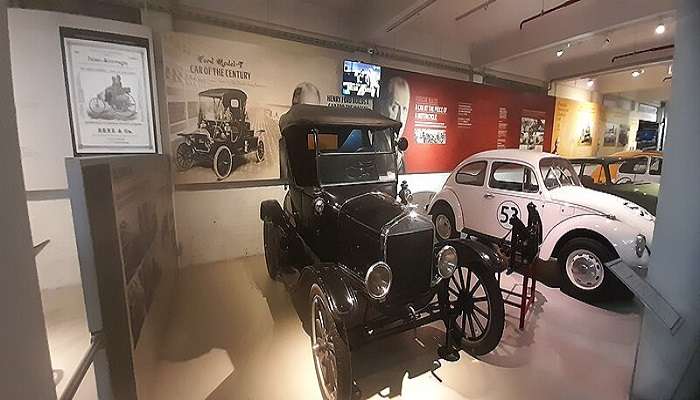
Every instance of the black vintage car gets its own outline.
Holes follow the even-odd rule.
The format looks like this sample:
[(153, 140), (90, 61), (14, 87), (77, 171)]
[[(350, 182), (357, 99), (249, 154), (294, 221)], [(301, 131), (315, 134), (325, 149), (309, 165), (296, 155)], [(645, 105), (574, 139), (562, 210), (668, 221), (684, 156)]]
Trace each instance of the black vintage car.
[(295, 105), (280, 119), (282, 160), (287, 169), (289, 189), (282, 206), (275, 200), (263, 201), (260, 213), (264, 226), (265, 257), (269, 274), (274, 279), (282, 280), (293, 294), (301, 294), (307, 303), (303, 307), (309, 318), (309, 331), (318, 380), (325, 399), (348, 399), (354, 390), (349, 351), (363, 343), (440, 320), (446, 324), (445, 344), (438, 353), (444, 358), (456, 359), (460, 348), (474, 355), (483, 355), (493, 350), (501, 340), (504, 324), (504, 302), (494, 274), (502, 268), (502, 259), (486, 245), (467, 239), (435, 241), (433, 222), (410, 205), (410, 191), (405, 187), (398, 193), (397, 154), (408, 146), (405, 138), (397, 140), (400, 123), (368, 110), (345, 109), (311, 105)]
[(256, 161), (260, 163), (264, 158), (265, 152), (264, 143), (260, 135), (263, 131), (254, 133), (247, 118), (246, 107), (247, 96), (243, 91), (236, 89), (210, 89), (199, 93), (199, 105), (198, 128), (193, 133), (179, 134), (185, 141), (179, 144), (176, 151), (176, 165), (179, 171), (185, 171), (198, 164), (211, 165), (218, 179), (223, 179), (229, 176), (233, 167), (233, 155), (241, 155), (254, 152)]

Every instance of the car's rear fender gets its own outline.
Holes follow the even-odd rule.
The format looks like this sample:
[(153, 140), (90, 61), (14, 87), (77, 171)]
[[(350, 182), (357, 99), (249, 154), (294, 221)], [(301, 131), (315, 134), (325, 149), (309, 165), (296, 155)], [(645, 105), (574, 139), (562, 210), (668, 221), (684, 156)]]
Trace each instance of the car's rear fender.
[(474, 263), (481, 263), (494, 272), (502, 272), (505, 268), (505, 264), (500, 256), (490, 247), (480, 242), (469, 239), (452, 239), (441, 241), (436, 244), (436, 252), (446, 245), (450, 245), (457, 249), (459, 264), (463, 266), (467, 266)]
[(461, 206), (457, 195), (450, 187), (443, 187), (443, 189), (434, 196), (428, 207), (429, 212), (439, 203), (445, 204), (451, 208), (455, 219), (455, 229), (459, 232), (463, 230), (464, 226), (463, 222), (464, 220)]

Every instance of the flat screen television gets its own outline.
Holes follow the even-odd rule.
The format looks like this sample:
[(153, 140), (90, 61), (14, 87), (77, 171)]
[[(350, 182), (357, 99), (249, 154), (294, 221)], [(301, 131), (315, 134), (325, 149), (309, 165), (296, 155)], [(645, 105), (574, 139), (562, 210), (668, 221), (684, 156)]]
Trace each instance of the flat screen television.
[(378, 98), (380, 93), (381, 66), (377, 65), (369, 64), (358, 61), (344, 60), (343, 72), (342, 95), (363, 97)]

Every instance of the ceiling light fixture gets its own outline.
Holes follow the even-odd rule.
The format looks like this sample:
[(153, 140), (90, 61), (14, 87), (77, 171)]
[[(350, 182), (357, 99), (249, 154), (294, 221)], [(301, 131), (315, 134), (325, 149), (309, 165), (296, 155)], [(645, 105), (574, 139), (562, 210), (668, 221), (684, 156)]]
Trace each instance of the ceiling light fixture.
[(562, 57), (564, 53), (564, 51), (565, 50), (561, 49), (557, 51), (556, 54), (557, 57)]
[(645, 70), (643, 69), (639, 69), (641, 70), (635, 70), (631, 72), (632, 77), (637, 78), (643, 74), (644, 74)]
[(593, 86), (594, 84), (594, 79), (589, 79), (586, 84), (587, 84), (587, 85), (589, 88)]
[(666, 29), (665, 25), (662, 23), (658, 25), (657, 26), (655, 29), (655, 33), (659, 35), (665, 33)]

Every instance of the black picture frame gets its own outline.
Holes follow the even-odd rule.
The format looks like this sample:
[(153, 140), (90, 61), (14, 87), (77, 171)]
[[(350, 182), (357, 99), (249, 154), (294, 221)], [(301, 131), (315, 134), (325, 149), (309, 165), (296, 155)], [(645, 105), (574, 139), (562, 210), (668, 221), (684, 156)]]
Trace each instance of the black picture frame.
[[(71, 139), (74, 156), (98, 156), (124, 154), (160, 154), (158, 136), (159, 123), (156, 110), (156, 96), (154, 88), (151, 52), (151, 42), (149, 38), (124, 35), (120, 34), (67, 27), (59, 27), (59, 34), (65, 85), (66, 91), (69, 120), (71, 131)], [(130, 46), (145, 49), (145, 62), (148, 96), (150, 103), (150, 122), (148, 128), (149, 139), (153, 145), (145, 151), (119, 151), (118, 146), (112, 151), (81, 151), (81, 145), (77, 142), (78, 136), (74, 107), (76, 103), (71, 90), (69, 75), (70, 73), (67, 58), (66, 39), (77, 39), (102, 43)]]

